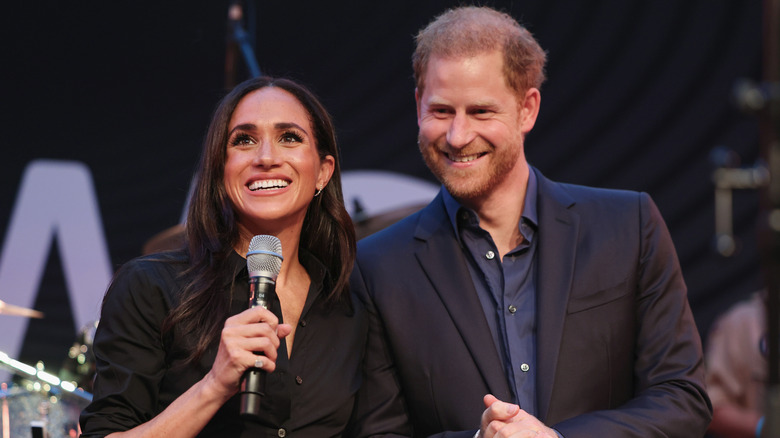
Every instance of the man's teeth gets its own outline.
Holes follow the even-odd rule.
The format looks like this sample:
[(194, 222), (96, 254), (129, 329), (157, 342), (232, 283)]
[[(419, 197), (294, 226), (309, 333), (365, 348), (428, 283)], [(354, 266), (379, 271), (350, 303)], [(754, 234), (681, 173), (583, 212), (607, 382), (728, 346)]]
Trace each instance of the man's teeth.
[(249, 185), (249, 189), (253, 191), (263, 189), (271, 189), (287, 187), (290, 184), (287, 181), (279, 179), (275, 179), (271, 180), (260, 180), (256, 181)]
[(449, 155), (449, 159), (454, 162), (469, 162), (479, 158), (480, 154), (475, 154), (473, 155), (463, 156), (459, 156)]

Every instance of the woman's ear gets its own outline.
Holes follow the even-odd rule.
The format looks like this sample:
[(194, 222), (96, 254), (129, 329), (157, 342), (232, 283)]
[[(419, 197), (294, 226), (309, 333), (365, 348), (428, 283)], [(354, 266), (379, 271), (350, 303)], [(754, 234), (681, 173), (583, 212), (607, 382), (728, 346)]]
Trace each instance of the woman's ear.
[(331, 155), (326, 155), (321, 161), (320, 169), (319, 174), (317, 178), (317, 189), (323, 189), (329, 182), (332, 176), (335, 169), (335, 158)]

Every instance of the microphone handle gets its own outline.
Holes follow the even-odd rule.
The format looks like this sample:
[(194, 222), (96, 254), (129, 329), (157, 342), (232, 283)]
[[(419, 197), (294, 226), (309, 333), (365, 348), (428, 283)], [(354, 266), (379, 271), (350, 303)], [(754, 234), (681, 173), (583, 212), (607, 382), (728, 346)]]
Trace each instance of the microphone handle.
[[(240, 416), (254, 418), (260, 416), (264, 385), (265, 372), (258, 368), (254, 367), (249, 367), (245, 372), (241, 379), (240, 392)], [(272, 278), (259, 276), (249, 278), (250, 294), (250, 307), (255, 307), (259, 306), (268, 309), (275, 290), (275, 282)]]
[(254, 277), (250, 277), (249, 283), (250, 289), (250, 307), (255, 307), (260, 306), (266, 309), (269, 309), (271, 300), (275, 291), (275, 282), (272, 278), (261, 276)]

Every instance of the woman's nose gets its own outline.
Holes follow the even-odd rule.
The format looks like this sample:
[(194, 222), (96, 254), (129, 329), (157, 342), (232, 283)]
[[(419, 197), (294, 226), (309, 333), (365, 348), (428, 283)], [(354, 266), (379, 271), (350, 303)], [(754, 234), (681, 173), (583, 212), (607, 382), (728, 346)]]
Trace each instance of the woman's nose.
[(254, 165), (264, 167), (272, 166), (279, 163), (280, 158), (279, 157), (278, 150), (272, 142), (267, 140), (263, 140), (258, 143), (254, 157), (253, 162)]

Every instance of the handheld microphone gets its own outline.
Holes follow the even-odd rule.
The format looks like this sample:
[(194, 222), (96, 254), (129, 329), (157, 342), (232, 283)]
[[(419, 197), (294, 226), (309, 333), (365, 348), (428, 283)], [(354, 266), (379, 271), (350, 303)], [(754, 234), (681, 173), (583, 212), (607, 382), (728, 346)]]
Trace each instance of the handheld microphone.
[[(249, 274), (250, 299), (249, 307), (261, 306), (268, 309), (275, 292), (275, 281), (280, 271), (283, 258), (282, 253), (281, 243), (277, 237), (269, 235), (257, 235), (252, 238), (247, 255), (247, 266)], [(240, 415), (254, 417), (260, 415), (260, 406), (263, 395), (263, 370), (251, 366), (244, 374), (241, 380), (241, 387), (240, 392), (241, 406)]]

